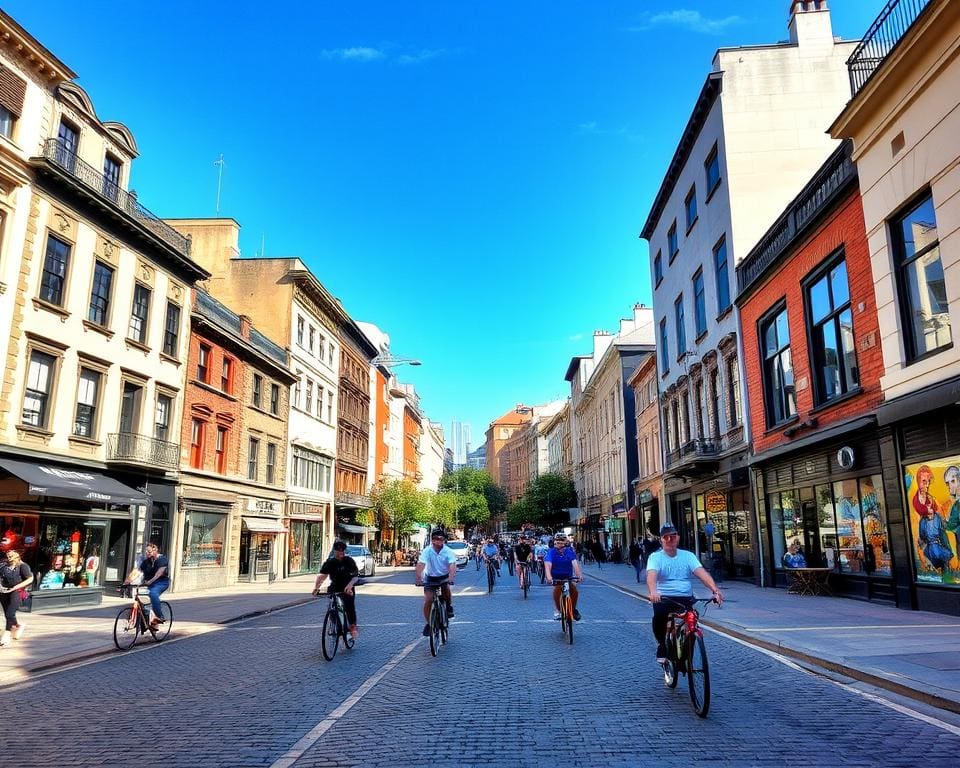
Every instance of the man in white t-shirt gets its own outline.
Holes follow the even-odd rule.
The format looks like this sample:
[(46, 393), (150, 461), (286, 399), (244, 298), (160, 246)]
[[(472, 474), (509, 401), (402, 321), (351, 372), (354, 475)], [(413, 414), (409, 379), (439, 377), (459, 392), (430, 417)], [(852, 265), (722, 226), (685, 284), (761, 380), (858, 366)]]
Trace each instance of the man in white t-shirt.
[(646, 578), (649, 597), (653, 606), (652, 629), (657, 642), (657, 661), (662, 664), (666, 659), (665, 639), (668, 613), (678, 611), (678, 603), (688, 608), (692, 606), (694, 598), (691, 576), (696, 576), (713, 594), (718, 603), (722, 605), (723, 596), (713, 579), (693, 553), (678, 548), (679, 533), (672, 523), (667, 523), (659, 530), (662, 548), (649, 556)]
[(429, 619), (434, 590), (440, 587), (446, 607), (447, 617), (451, 619), (454, 615), (450, 586), (454, 584), (457, 571), (456, 554), (446, 544), (446, 536), (443, 530), (437, 528), (431, 535), (431, 545), (423, 549), (416, 567), (415, 576), (417, 586), (424, 586), (423, 615), (426, 621), (423, 631), (423, 636), (430, 636)]

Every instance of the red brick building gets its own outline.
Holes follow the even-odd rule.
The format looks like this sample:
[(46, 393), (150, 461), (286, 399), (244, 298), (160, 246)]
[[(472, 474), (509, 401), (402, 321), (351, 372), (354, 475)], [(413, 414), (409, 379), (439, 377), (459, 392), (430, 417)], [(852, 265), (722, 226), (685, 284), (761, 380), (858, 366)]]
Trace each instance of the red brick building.
[(826, 567), (835, 590), (870, 598), (893, 599), (888, 516), (884, 497), (876, 409), (882, 400), (881, 379), (883, 369), (873, 280), (856, 171), (849, 142), (842, 144), (737, 268), (739, 309), (753, 449), (752, 478), (766, 539), (761, 541), (766, 581), (783, 585), (788, 579), (792, 544), (807, 567)]

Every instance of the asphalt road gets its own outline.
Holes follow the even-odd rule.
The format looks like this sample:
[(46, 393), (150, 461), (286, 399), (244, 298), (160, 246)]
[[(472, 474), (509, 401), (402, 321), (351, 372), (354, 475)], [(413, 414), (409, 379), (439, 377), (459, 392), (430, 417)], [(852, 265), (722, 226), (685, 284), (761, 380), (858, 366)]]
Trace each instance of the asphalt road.
[(596, 581), (584, 583), (574, 645), (567, 645), (553, 619), (549, 589), (536, 584), (525, 601), (505, 568), (493, 594), (486, 594), (485, 574), (471, 565), (458, 576), (450, 642), (435, 659), (421, 633), (420, 598), (408, 572), (365, 585), (357, 600), (361, 631), (356, 647), (325, 663), (317, 643), (325, 600), (226, 626), (220, 631), (159, 645), (144, 643), (135, 651), (52, 673), (6, 689), (2, 736), (5, 757), (18, 766), (242, 766), (385, 766), (644, 766), (730, 765), (735, 766), (956, 766), (960, 749), (960, 728), (929, 715), (920, 715), (802, 670), (713, 632), (707, 636), (714, 698), (706, 721), (693, 715), (683, 678), (676, 690), (664, 689), (649, 628), (649, 605)]

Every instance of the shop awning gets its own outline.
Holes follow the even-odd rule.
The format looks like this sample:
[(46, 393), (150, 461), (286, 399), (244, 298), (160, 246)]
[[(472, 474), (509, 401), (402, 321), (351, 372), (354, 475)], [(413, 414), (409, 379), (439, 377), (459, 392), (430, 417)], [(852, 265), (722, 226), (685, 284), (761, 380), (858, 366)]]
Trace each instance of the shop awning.
[(376, 526), (370, 526), (366, 527), (352, 524), (338, 523), (338, 528), (349, 533), (361, 534), (367, 532), (371, 533), (376, 532), (379, 530)]
[(280, 521), (271, 519), (248, 517), (242, 517), (243, 525), (250, 531), (256, 533), (267, 533), (280, 534), (287, 532)]
[(147, 495), (98, 472), (82, 468), (72, 468), (7, 459), (2, 459), (0, 463), (0, 467), (27, 483), (29, 494), (34, 495), (85, 500), (97, 504), (143, 505), (149, 504), (149, 499)]

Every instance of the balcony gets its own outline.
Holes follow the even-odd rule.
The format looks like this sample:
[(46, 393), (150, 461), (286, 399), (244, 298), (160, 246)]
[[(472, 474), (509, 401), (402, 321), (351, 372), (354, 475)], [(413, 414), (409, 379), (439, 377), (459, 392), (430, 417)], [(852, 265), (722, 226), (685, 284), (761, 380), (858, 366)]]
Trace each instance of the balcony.
[(890, 0), (868, 30), (859, 44), (847, 61), (852, 98), (859, 93), (882, 63), (887, 58), (914, 23), (930, 5), (931, 0)]
[(718, 457), (721, 452), (721, 446), (720, 441), (699, 439), (695, 439), (687, 442), (678, 449), (667, 454), (666, 459), (666, 465), (667, 469), (675, 470), (682, 467), (695, 473), (711, 470), (716, 466)]
[(66, 149), (58, 139), (49, 139), (44, 142), (42, 157), (33, 159), (33, 164), (42, 167), (46, 165), (51, 166), (82, 185), (85, 190), (94, 194), (95, 199), (105, 204), (112, 212), (121, 213), (141, 230), (159, 240), (174, 250), (183, 258), (190, 258), (191, 240), (171, 227), (139, 203), (135, 194), (122, 189), (98, 170), (81, 159), (74, 153)]
[(142, 465), (165, 469), (177, 469), (179, 462), (180, 445), (136, 433), (122, 432), (109, 434), (107, 438), (107, 461), (116, 463)]

